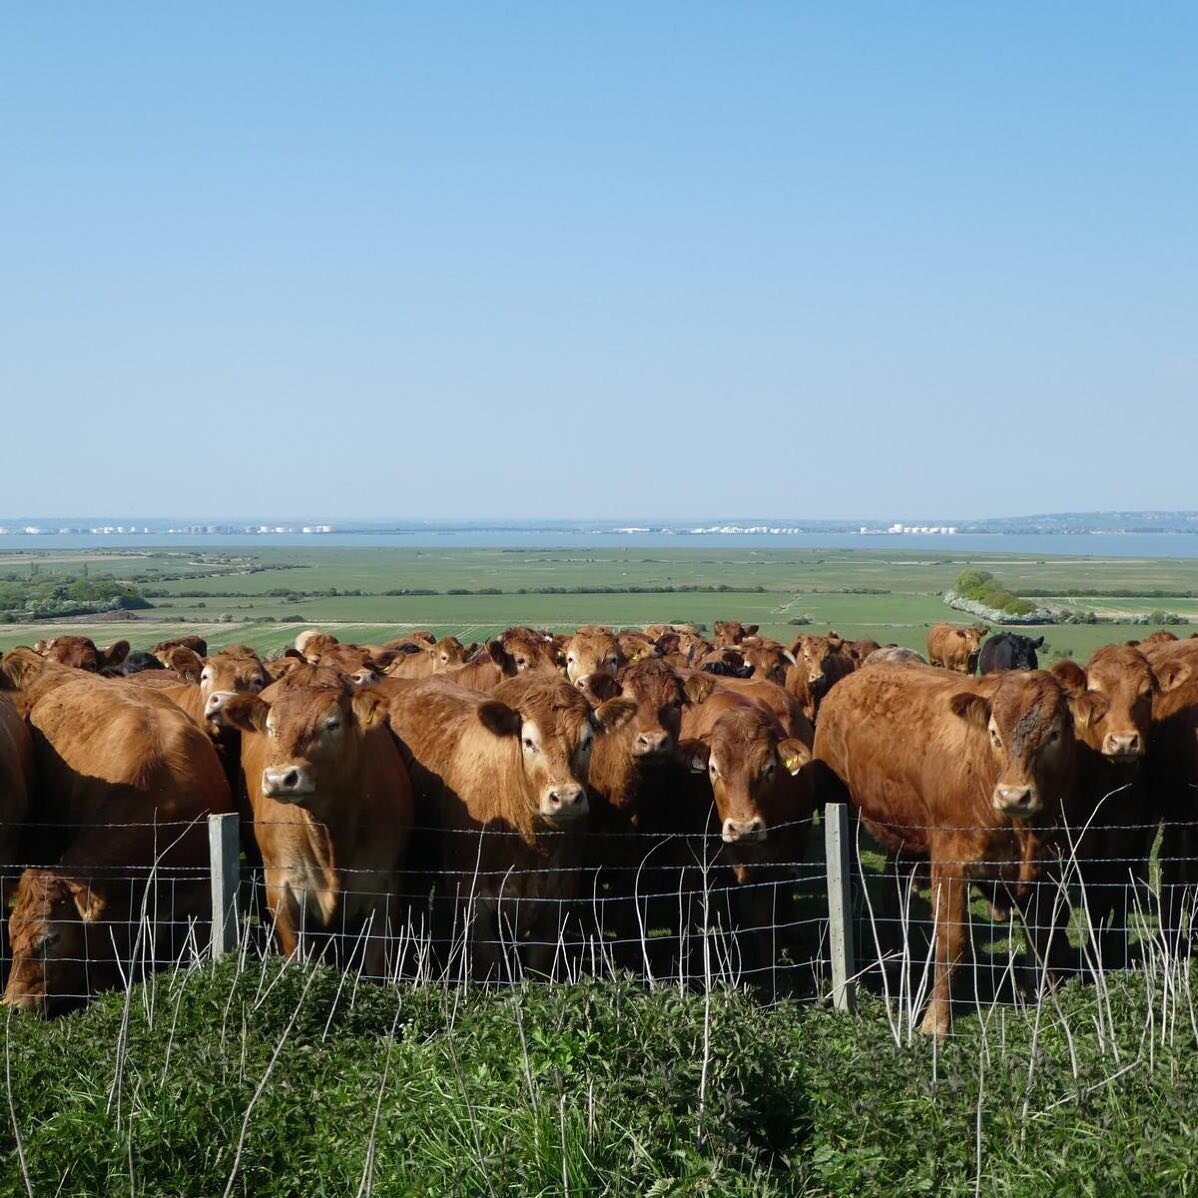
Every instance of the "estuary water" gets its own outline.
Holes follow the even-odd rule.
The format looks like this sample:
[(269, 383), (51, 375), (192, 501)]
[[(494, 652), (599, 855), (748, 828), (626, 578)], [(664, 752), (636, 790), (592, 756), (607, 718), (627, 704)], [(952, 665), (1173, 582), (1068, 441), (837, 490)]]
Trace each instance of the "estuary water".
[(796, 550), (879, 550), (898, 553), (1033, 555), (1037, 557), (1100, 557), (1198, 559), (1198, 534), (1175, 533), (1011, 534), (958, 534), (954, 535), (817, 533), (682, 533), (573, 529), (524, 529), (518, 528), (445, 528), (384, 531), (261, 534), (223, 533), (181, 535), (177, 533), (45, 534), (0, 534), (0, 552), (37, 552), (86, 549), (207, 548), (241, 546), (260, 548), (379, 547), (434, 549), (485, 548), (519, 550), (573, 549), (666, 551), (676, 549), (710, 549), (759, 551)]

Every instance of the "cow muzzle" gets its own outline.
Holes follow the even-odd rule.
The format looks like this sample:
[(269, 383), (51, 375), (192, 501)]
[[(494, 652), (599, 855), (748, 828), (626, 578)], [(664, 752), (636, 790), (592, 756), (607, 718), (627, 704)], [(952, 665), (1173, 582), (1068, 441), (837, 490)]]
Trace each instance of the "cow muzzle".
[(262, 791), (265, 796), (281, 801), (293, 801), (312, 794), (316, 788), (309, 770), (305, 767), (296, 765), (264, 769), (262, 777)]
[(665, 730), (638, 733), (634, 739), (631, 751), (633, 757), (638, 758), (662, 756), (669, 754), (673, 746), (672, 736)]
[(992, 801), (994, 809), (999, 813), (1014, 817), (1027, 818), (1038, 814), (1042, 805), (1038, 791), (1034, 787), (1027, 785), (1000, 785), (995, 788)]
[(585, 788), (577, 783), (563, 783), (552, 787), (544, 792), (541, 799), (540, 810), (542, 817), (554, 823), (569, 823), (588, 815), (589, 807)]
[(1102, 755), (1115, 762), (1128, 763), (1137, 761), (1144, 756), (1144, 746), (1143, 739), (1137, 730), (1130, 733), (1111, 734), (1106, 737), (1102, 746)]
[(722, 840), (729, 844), (743, 845), (760, 843), (766, 839), (767, 831), (765, 820), (758, 816), (748, 820), (725, 819), (722, 826)]
[(236, 691), (213, 691), (205, 701), (204, 710), (204, 716), (206, 720), (213, 720), (217, 718), (229, 701), (237, 697)]

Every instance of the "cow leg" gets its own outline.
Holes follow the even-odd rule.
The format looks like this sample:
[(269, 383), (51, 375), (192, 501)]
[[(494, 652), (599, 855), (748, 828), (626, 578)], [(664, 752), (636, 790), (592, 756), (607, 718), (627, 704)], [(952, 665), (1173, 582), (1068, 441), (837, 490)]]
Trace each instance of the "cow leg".
[(935, 974), (931, 999), (920, 1029), (922, 1033), (940, 1036), (947, 1035), (951, 1027), (951, 991), (953, 975), (962, 954), (966, 936), (967, 900), (968, 889), (960, 862), (942, 862), (934, 859), (932, 863), (932, 892), (935, 923)]
[(272, 919), (279, 950), (285, 957), (297, 956), (299, 948), (300, 910), (294, 896), (280, 872), (267, 869), (265, 876), (266, 902)]

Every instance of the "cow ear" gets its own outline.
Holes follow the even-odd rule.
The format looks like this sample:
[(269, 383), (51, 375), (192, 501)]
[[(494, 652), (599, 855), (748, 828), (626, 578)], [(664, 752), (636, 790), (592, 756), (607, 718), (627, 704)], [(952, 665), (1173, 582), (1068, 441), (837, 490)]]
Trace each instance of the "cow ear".
[(1070, 694), (1068, 700), (1075, 724), (1079, 729), (1085, 729), (1100, 720), (1109, 709), (1109, 700), (1103, 695), (1094, 691), (1085, 691), (1078, 695)]
[[(225, 697), (221, 691), (210, 697), (205, 712), (206, 717), (219, 725), (236, 728), (244, 732), (264, 732), (270, 704), (257, 695), (238, 693)], [(214, 702), (218, 695), (222, 696), (219, 702)]]
[(519, 736), (523, 722), (519, 712), (497, 700), (489, 700), (482, 703), (477, 710), (479, 721), (493, 734), (500, 737)]
[(106, 907), (106, 901), (103, 895), (95, 888), (94, 884), (74, 879), (66, 879), (66, 883), (81, 919), (88, 922), (94, 922), (101, 917)]
[(745, 636), (754, 636), (758, 633), (760, 625), (756, 624), (744, 625), (743, 632)]
[(1050, 671), (1062, 686), (1070, 700), (1079, 696), (1085, 692), (1088, 684), (1084, 670), (1071, 660), (1065, 659), (1053, 664)]
[(104, 650), (99, 651), (98, 655), (99, 661), (99, 666), (101, 670), (118, 666), (124, 661), (130, 651), (130, 643), (126, 640), (118, 640)]
[(1032, 647), (1037, 649), (1043, 647), (1046, 638), (1042, 635), (1032, 642)]
[(163, 664), (177, 672), (186, 681), (192, 683), (199, 683), (205, 662), (194, 651), (183, 646), (174, 646), (166, 653), (167, 660)]
[(0, 690), (16, 690), (26, 685), (44, 671), (47, 661), (36, 652), (23, 647), (11, 651), (0, 659)]
[(359, 689), (354, 693), (351, 703), (354, 716), (363, 731), (370, 731), (385, 724), (388, 714), (388, 704), (384, 697), (376, 691), (368, 689)]
[(710, 754), (710, 748), (705, 742), (695, 739), (687, 739), (679, 742), (677, 750), (678, 756), (684, 767), (692, 773), (703, 774), (707, 773)]
[(287, 647), (281, 655), (285, 658), (300, 661), (307, 661), (301, 652), (293, 647)]
[(604, 732), (609, 732), (618, 728), (630, 720), (636, 711), (637, 705), (633, 700), (622, 698), (612, 698), (600, 704), (593, 713), (593, 719), (596, 725)]
[(957, 692), (950, 698), (950, 707), (955, 715), (984, 729), (988, 726), (991, 713), (991, 705), (988, 699), (980, 695), (969, 692)]
[(688, 702), (694, 705), (702, 704), (714, 691), (716, 685), (710, 676), (695, 674), (687, 678), (683, 684), (683, 692)]
[(1189, 679), (1192, 674), (1192, 667), (1187, 662), (1173, 662), (1157, 667), (1154, 671), (1161, 693), (1167, 692), (1177, 688)]
[(518, 672), (514, 659), (504, 646), (502, 640), (495, 639), (487, 642), (486, 648), (492, 660), (501, 670), (505, 675), (513, 676)]
[(807, 764), (812, 760), (812, 754), (810, 749), (799, 740), (792, 738), (786, 738), (778, 744), (778, 755), (784, 767), (791, 775), (795, 775)]

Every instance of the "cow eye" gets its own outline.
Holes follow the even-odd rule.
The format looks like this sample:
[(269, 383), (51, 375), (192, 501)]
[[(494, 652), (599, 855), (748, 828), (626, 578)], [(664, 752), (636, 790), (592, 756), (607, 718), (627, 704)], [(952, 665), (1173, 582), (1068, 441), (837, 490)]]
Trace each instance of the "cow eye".
[(211, 671), (207, 669), (202, 671), (200, 678), (201, 682), (206, 683), (211, 681), (212, 677)]
[(991, 729), (991, 739), (995, 748), (1002, 748), (1002, 742), (1001, 738), (997, 732)]
[(59, 941), (60, 935), (58, 932), (48, 932), (40, 938), (37, 947), (38, 951), (43, 953), (54, 946)]
[(525, 752), (534, 753), (538, 750), (536, 744), (531, 737), (525, 737), (523, 740), (523, 745)]
[(335, 731), (341, 727), (341, 723), (340, 718), (334, 716), (326, 720), (325, 726), (328, 731)]

